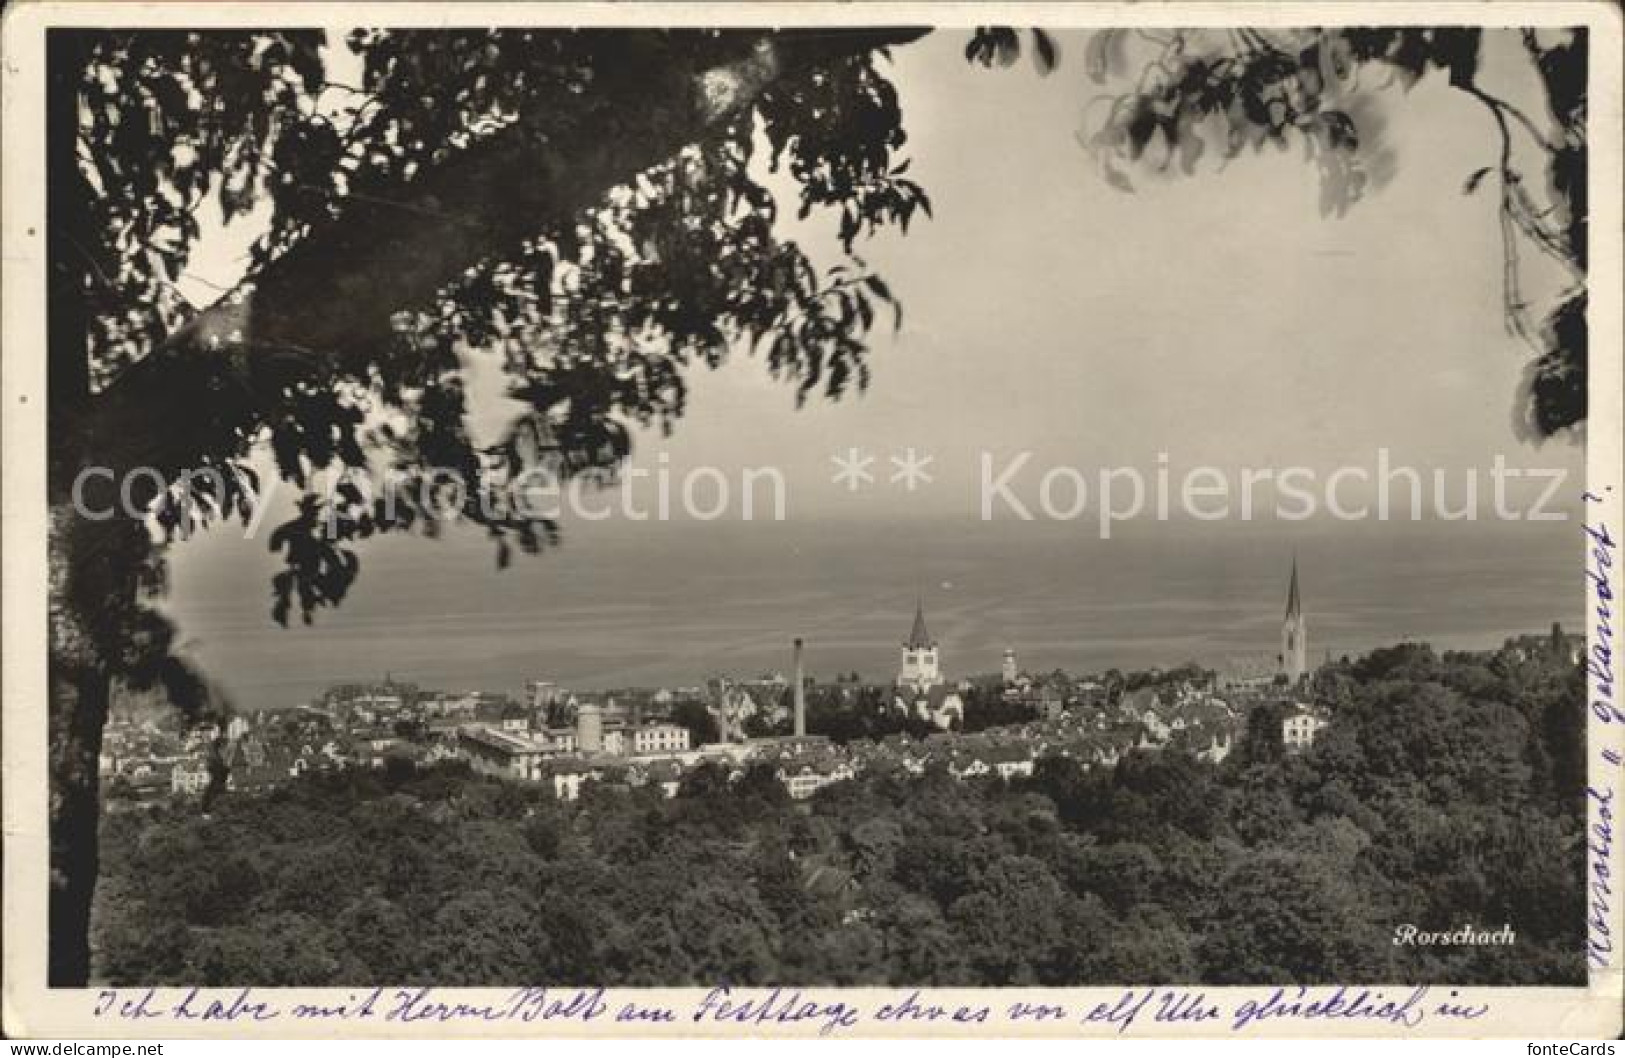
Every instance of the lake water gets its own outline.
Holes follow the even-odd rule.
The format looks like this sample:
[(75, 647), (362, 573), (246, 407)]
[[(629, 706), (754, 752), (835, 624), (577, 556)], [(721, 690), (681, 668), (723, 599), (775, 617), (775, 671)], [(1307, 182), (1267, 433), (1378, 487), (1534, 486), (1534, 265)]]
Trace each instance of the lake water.
[(332, 682), (393, 676), (426, 686), (517, 691), (527, 679), (546, 678), (577, 688), (693, 685), (718, 672), (742, 677), (788, 669), (791, 638), (806, 638), (809, 673), (823, 678), (854, 670), (870, 681), (891, 678), (919, 596), (950, 677), (996, 671), (1006, 646), (1031, 670), (1127, 668), (1275, 653), (1293, 553), (1297, 553), (1313, 660), (1411, 638), (1445, 647), (1491, 647), (1510, 634), (1584, 626), (1579, 523), (1339, 524), (1296, 527), (1146, 524), (1103, 542), (1086, 526), (939, 521), (888, 523), (804, 522), (715, 524), (604, 523), (567, 529), (562, 548), (497, 569), (491, 544), (476, 533), (383, 541), (364, 552), (360, 583), (340, 610), (318, 613), (314, 626), (280, 629), (268, 618), (275, 557), (228, 526), (176, 548), (171, 606), (189, 649), (245, 709), (302, 703)]

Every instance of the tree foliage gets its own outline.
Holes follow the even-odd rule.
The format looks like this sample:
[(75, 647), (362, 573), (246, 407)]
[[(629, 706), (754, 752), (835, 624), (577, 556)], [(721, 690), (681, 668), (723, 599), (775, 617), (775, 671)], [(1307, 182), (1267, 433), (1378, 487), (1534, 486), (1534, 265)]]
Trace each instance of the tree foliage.
[[(1399, 161), (1382, 139), (1385, 109), (1372, 77), (1409, 88), (1425, 77), (1436, 76), (1483, 105), (1492, 120), (1490, 163), (1464, 176), (1463, 193), (1473, 194), (1488, 180), (1495, 184), (1504, 263), (1503, 306), (1506, 326), (1531, 352), (1517, 417), (1525, 436), (1541, 440), (1586, 420), (1587, 117), (1585, 29), (1518, 32), (1524, 55), (1544, 93), (1545, 111), (1531, 114), (1486, 86), (1484, 31), (1476, 27), (1438, 28), (1337, 27), (1280, 31), (1104, 31), (1092, 37), (1085, 60), (1090, 77), (1104, 89), (1080, 138), (1095, 152), (1105, 181), (1123, 191), (1133, 190), (1132, 169), (1191, 175), (1206, 158), (1232, 160), (1245, 152), (1298, 145), (1318, 170), (1321, 212), (1338, 216), (1389, 180)], [(1544, 310), (1532, 297), (1520, 258), (1533, 251), (1558, 268), (1565, 284)]]

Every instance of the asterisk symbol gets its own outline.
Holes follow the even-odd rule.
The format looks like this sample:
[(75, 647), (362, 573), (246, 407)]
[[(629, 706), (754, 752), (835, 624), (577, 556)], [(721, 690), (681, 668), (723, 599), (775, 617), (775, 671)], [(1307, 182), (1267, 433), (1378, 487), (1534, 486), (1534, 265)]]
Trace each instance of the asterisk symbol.
[(931, 474), (925, 468), (934, 462), (934, 455), (919, 456), (913, 448), (908, 448), (904, 457), (891, 456), (890, 461), (898, 469), (890, 476), (890, 481), (894, 483), (901, 481), (909, 491), (913, 491), (921, 485), (930, 483), (934, 480)]
[(856, 492), (865, 484), (873, 483), (875, 479), (868, 469), (875, 457), (863, 454), (858, 448), (849, 448), (844, 456), (838, 455), (831, 457), (831, 461), (838, 468), (832, 479), (835, 484), (844, 484), (851, 491)]

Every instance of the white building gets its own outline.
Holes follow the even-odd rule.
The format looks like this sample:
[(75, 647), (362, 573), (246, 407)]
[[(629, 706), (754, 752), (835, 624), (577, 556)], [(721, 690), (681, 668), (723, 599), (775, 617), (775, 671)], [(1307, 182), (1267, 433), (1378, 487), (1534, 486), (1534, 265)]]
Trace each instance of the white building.
[(172, 792), (180, 794), (191, 795), (200, 794), (206, 790), (210, 782), (209, 772), (204, 760), (200, 758), (192, 758), (177, 763), (170, 774)]
[(1299, 705), (1282, 720), (1282, 736), (1283, 746), (1288, 750), (1303, 749), (1312, 746), (1319, 731), (1329, 724), (1327, 719), (1307, 706)]
[(520, 781), (538, 781), (541, 777), (542, 764), (552, 751), (545, 744), (520, 735), (516, 735), (479, 725), (472, 725), (460, 729), (458, 735), (459, 750), (470, 762), (472, 770), (478, 774)]
[(657, 723), (633, 730), (633, 754), (639, 756), (686, 752), (691, 747), (690, 733), (688, 729), (678, 725), (666, 723)]
[(564, 727), (550, 728), (543, 732), (539, 739), (550, 750), (556, 753), (572, 753), (578, 750), (578, 741), (575, 729)]
[(855, 773), (851, 765), (844, 761), (793, 761), (778, 770), (778, 777), (792, 799), (800, 800), (810, 797), (820, 789), (831, 784), (852, 779)]

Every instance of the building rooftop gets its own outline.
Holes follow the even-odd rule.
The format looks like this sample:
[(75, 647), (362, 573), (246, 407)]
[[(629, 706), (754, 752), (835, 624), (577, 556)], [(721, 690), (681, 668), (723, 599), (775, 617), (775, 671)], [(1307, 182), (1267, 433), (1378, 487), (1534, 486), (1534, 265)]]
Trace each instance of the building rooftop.
[(512, 754), (542, 752), (544, 748), (531, 739), (477, 725), (470, 725), (459, 728), (459, 736), (502, 752)]
[(917, 599), (917, 607), (913, 625), (909, 638), (905, 643), (905, 647), (912, 649), (930, 648), (935, 645), (930, 637), (923, 614), (923, 602)]

